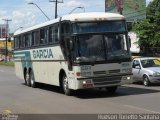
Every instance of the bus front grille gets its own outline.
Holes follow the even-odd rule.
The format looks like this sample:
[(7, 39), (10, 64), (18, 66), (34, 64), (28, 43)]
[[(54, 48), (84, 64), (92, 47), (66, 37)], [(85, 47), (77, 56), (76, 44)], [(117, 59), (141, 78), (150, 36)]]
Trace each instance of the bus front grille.
[(116, 76), (118, 77), (112, 77), (98, 78), (94, 78), (93, 81), (94, 85), (99, 85), (97, 86), (101, 85), (104, 85), (117, 84), (121, 82), (121, 78), (123, 77), (119, 76)]
[(94, 71), (93, 73), (95, 76), (102, 75), (106, 75), (106, 71)]
[(120, 73), (120, 69), (115, 69), (117, 70), (109, 70), (109, 71), (110, 74), (115, 73), (113, 74), (117, 73)]
[(115, 69), (117, 70), (113, 70), (101, 71), (95, 71), (92, 73), (96, 76), (100, 76), (110, 74), (110, 75), (113, 74), (111, 75), (116, 74), (120, 74), (120, 69)]

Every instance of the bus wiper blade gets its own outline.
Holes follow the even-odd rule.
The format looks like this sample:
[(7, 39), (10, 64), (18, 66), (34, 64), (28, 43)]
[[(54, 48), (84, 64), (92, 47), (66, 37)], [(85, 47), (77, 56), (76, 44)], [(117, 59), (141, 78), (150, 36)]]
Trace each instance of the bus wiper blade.
[(77, 63), (82, 62), (89, 62), (88, 58), (84, 57), (78, 57), (76, 58), (76, 62), (79, 62)]

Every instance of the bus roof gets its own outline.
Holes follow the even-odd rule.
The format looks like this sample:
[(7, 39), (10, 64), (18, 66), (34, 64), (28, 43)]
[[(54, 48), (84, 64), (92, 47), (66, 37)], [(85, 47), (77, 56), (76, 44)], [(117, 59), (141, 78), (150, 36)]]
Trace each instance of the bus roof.
[[(100, 21), (115, 20), (121, 20), (125, 19), (125, 17), (119, 14), (115, 13), (111, 13), (97, 12), (92, 12), (88, 13), (82, 13), (70, 14), (62, 16), (61, 19), (63, 21), (67, 20), (73, 22), (89, 21)], [(36, 25), (29, 28), (17, 30), (14, 34), (15, 35), (17, 35), (30, 31), (43, 27), (59, 22), (60, 18), (56, 18), (58, 19), (55, 19), (45, 22), (41, 24)]]
[(78, 21), (92, 21), (107, 20), (119, 20), (124, 19), (124, 16), (120, 15), (121, 14), (111, 13), (97, 12), (92, 12), (88, 13), (79, 13), (67, 15), (63, 16), (62, 19), (63, 20)]

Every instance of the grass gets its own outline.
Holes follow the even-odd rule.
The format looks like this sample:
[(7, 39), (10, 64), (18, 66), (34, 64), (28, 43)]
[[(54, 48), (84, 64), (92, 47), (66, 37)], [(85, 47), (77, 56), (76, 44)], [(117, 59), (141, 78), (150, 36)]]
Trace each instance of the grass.
[(8, 62), (2, 61), (1, 63), (0, 61), (0, 65), (11, 66), (13, 67), (14, 66), (14, 62)]

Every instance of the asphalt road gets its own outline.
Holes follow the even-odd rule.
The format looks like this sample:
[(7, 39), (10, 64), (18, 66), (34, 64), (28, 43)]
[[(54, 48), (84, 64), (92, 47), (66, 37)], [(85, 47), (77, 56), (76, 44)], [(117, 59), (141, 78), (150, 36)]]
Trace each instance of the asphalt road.
[(146, 114), (150, 113), (151, 114), (160, 113), (160, 85), (153, 85), (149, 87), (145, 87), (139, 84), (129, 85), (118, 88), (117, 93), (113, 95), (111, 95), (104, 90), (83, 90), (75, 92), (74, 96), (68, 96), (64, 95), (58, 87), (47, 85), (39, 84), (39, 88), (34, 88), (28, 87), (24, 85), (24, 81), (16, 77), (14, 72), (14, 68), (10, 67), (0, 66), (0, 113), (4, 112), (5, 110), (9, 110), (16, 114), (113, 114), (111, 113), (124, 114), (128, 113), (133, 114), (139, 113), (138, 114), (144, 113)]

